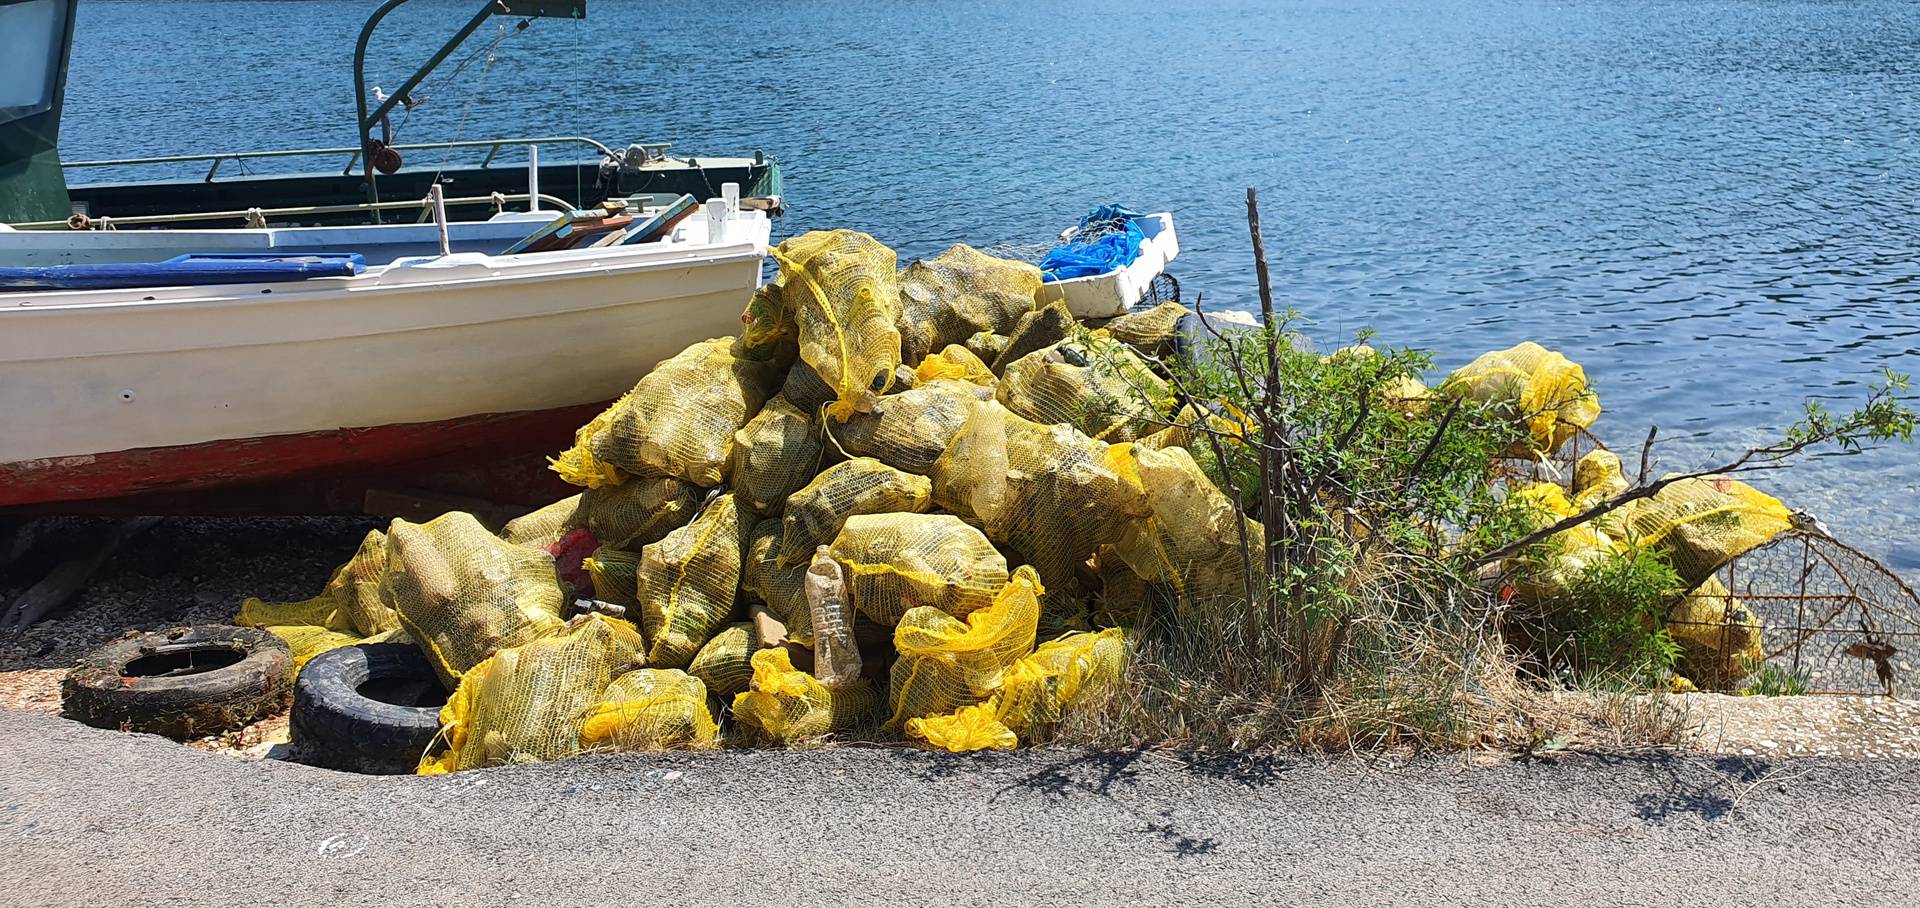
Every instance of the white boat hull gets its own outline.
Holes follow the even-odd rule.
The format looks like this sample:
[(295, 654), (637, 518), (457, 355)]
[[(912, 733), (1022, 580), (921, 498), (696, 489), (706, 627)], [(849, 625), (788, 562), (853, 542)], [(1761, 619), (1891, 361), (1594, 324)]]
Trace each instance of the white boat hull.
[(654, 364), (698, 340), (737, 333), (739, 315), (759, 279), (769, 231), (766, 217), (753, 213), (729, 224), (729, 242), (693, 246), (668, 244), (498, 257), (464, 253), (428, 262), (398, 263), (378, 273), (266, 285), (160, 288), (147, 291), (68, 291), (0, 294), (0, 464), (80, 458), (108, 452), (452, 419), (479, 414), (548, 410), (607, 400), (625, 391)]

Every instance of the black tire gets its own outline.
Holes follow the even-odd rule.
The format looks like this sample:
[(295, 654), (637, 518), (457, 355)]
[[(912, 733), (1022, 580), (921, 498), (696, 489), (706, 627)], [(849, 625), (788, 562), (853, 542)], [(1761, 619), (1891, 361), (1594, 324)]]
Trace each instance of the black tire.
[[(439, 730), (439, 705), (406, 705), (445, 699), (445, 692), (430, 662), (415, 645), (402, 643), (348, 645), (325, 652), (306, 663), (296, 680), (290, 724), (290, 757), (295, 761), (332, 769), (371, 774), (411, 774)], [(379, 700), (361, 691), (373, 685), (382, 687)]]
[(292, 656), (286, 642), (261, 629), (204, 624), (161, 632), (131, 634), (100, 647), (82, 659), (62, 682), (62, 713), (69, 718), (97, 727), (151, 733), (182, 740), (225, 732), (286, 709), (291, 696)]

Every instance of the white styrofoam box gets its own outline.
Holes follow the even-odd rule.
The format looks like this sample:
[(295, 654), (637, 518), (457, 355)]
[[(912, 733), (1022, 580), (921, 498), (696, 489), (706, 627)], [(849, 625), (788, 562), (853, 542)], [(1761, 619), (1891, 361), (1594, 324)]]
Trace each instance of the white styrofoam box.
[(1161, 212), (1141, 216), (1135, 220), (1145, 238), (1138, 256), (1130, 265), (1105, 274), (1075, 278), (1043, 284), (1037, 298), (1043, 306), (1063, 299), (1075, 318), (1103, 318), (1122, 315), (1141, 300), (1153, 278), (1162, 273), (1178, 252), (1178, 243), (1171, 213)]

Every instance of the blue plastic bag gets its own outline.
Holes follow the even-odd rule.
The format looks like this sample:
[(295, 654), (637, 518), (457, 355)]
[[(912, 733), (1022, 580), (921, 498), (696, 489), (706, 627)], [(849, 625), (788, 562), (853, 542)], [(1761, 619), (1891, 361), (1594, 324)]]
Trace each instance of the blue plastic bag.
[(1038, 263), (1046, 282), (1108, 273), (1131, 264), (1138, 258), (1145, 236), (1136, 223), (1138, 213), (1119, 205), (1105, 205), (1094, 209), (1081, 219), (1072, 239), (1050, 250)]

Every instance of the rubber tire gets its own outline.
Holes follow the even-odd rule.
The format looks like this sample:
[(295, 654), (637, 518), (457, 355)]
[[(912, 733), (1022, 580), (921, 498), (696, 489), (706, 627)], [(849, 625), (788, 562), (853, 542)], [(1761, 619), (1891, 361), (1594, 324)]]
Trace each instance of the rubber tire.
[(402, 706), (375, 700), (359, 693), (359, 687), (374, 679), (422, 681), (439, 690), (441, 684), (431, 664), (417, 646), (409, 643), (380, 643), (343, 646), (318, 655), (304, 665), (295, 684), (290, 726), (290, 759), (310, 765), (367, 774), (392, 775), (414, 773), (423, 754), (439, 732), (439, 708)]
[[(222, 733), (285, 710), (291, 697), (292, 655), (285, 641), (264, 630), (222, 625), (179, 627), (164, 632), (131, 634), (98, 648), (80, 660), (62, 681), (62, 712), (67, 717), (94, 727), (151, 733), (182, 740)], [(128, 677), (124, 672), (131, 662), (151, 654), (144, 647), (204, 644), (207, 649), (239, 650), (243, 655), (237, 663), (203, 672), (177, 676)]]

